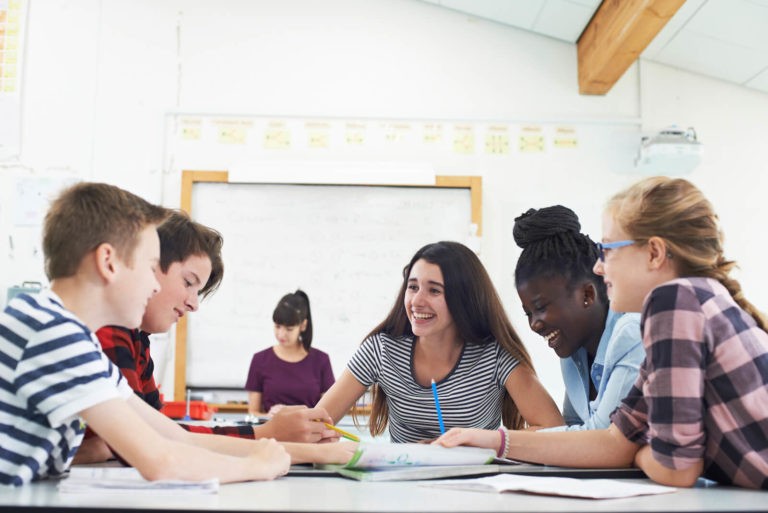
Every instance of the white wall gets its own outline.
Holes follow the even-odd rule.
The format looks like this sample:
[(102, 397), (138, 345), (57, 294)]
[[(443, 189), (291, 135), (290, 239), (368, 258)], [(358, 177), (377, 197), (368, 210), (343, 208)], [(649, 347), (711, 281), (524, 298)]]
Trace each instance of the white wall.
[[(600, 207), (611, 194), (639, 177), (631, 168), (641, 129), (650, 132), (673, 123), (695, 126), (706, 149), (704, 163), (688, 177), (704, 189), (721, 213), (730, 255), (743, 263), (746, 294), (765, 310), (768, 305), (768, 292), (764, 291), (765, 272), (759, 267), (768, 239), (756, 221), (767, 218), (763, 194), (767, 179), (761, 174), (765, 152), (767, 96), (746, 89), (646, 62), (632, 67), (606, 97), (578, 95), (575, 46), (412, 0), (224, 0), (216, 2), (193, 0), (31, 0), (25, 63), (21, 164), (42, 175), (72, 174), (83, 178), (111, 182), (167, 205), (178, 204), (178, 171), (166, 139), (169, 112), (200, 112), (242, 115), (387, 119), (498, 120), (514, 126), (532, 123), (549, 130), (559, 123), (577, 128), (579, 144), (576, 150), (500, 156), (430, 155), (431, 163), (442, 174), (481, 174), (484, 180), (482, 257), (500, 291), (512, 319), (532, 353), (542, 380), (558, 401), (563, 393), (556, 356), (526, 327), (511, 277), (518, 252), (511, 237), (512, 219), (527, 208), (562, 203), (578, 211), (586, 231), (599, 238)], [(33, 272), (9, 257), (4, 235), (0, 240), (0, 260), (2, 289)], [(1, 169), (0, 213), (13, 210), (10, 172)], [(0, 229), (9, 233), (17, 231), (5, 214)], [(231, 166), (223, 155), (211, 159)], [(260, 338), (268, 345), (270, 332)]]
[(768, 111), (768, 95), (721, 81), (705, 78), (661, 65), (642, 61), (642, 119), (645, 126), (654, 128), (670, 122), (695, 127), (704, 146), (704, 157), (700, 166), (688, 177), (702, 189), (713, 204), (719, 215), (725, 236), (726, 255), (740, 264), (739, 277), (747, 298), (763, 311), (768, 311), (768, 290), (765, 285), (768, 278), (765, 268), (765, 255), (768, 250), (768, 234), (760, 224), (768, 218), (766, 162), (768, 155), (768, 126), (765, 122)]

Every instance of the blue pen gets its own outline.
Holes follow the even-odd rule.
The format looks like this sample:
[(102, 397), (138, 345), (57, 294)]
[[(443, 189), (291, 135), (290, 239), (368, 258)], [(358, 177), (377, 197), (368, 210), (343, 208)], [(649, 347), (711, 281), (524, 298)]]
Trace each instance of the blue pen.
[(433, 378), (431, 384), (437, 415), (440, 430), (441, 434), (445, 434), (445, 429), (441, 410), (438, 395), (436, 384)]

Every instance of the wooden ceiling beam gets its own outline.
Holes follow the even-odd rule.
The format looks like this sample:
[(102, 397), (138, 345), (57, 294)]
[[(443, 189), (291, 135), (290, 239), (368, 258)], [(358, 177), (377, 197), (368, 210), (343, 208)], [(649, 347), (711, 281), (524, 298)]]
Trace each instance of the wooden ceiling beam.
[(602, 95), (607, 93), (682, 5), (686, 0), (604, 0), (577, 42), (579, 90), (581, 94)]

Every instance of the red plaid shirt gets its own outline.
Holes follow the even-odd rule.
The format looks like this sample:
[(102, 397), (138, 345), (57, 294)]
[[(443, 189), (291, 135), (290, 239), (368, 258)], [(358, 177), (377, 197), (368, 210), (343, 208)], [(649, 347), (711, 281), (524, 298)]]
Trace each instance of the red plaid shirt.
[[(158, 410), (162, 407), (158, 389), (153, 375), (154, 369), (154, 364), (150, 354), (150, 342), (148, 334), (137, 329), (132, 330), (115, 326), (108, 326), (98, 330), (96, 334), (104, 352), (113, 363), (119, 368), (130, 386), (139, 397)], [(180, 424), (181, 427), (191, 432), (215, 434), (254, 439), (253, 427), (249, 425), (212, 427)]]

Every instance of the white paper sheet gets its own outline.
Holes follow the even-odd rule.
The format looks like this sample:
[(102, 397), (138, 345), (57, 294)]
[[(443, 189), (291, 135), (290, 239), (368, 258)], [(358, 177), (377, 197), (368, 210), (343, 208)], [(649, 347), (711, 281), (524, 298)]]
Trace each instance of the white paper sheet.
[(504, 474), (472, 479), (462, 479), (458, 480), (425, 482), (420, 486), (425, 486), (459, 490), (465, 490), (487, 492), (524, 492), (537, 494), (597, 499), (606, 499), (669, 493), (675, 492), (677, 488), (658, 485), (607, 479), (581, 479), (557, 477), (540, 477)]
[(214, 479), (202, 481), (188, 481), (168, 480), (148, 481), (143, 478), (135, 468), (72, 467), (69, 476), (59, 483), (58, 488), (60, 493), (88, 493), (129, 494), (148, 492), (154, 495), (159, 494), (175, 495), (180, 494), (218, 494), (219, 486), (219, 479)]

